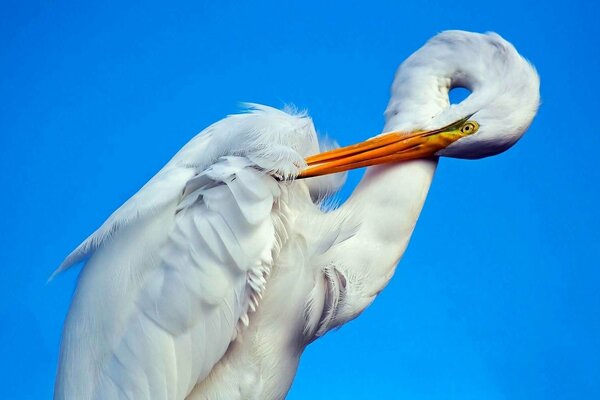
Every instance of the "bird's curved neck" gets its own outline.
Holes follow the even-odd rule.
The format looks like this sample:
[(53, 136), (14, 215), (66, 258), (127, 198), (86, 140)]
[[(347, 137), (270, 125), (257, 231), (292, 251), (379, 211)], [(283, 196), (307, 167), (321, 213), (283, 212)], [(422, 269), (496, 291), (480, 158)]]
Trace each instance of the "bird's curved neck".
[[(371, 285), (371, 292), (377, 292), (383, 288), (392, 275), (396, 266), (407, 246), (424, 203), (438, 163), (437, 158), (416, 160), (394, 164), (385, 164), (367, 168), (363, 178), (343, 208), (360, 216), (360, 228), (351, 242), (347, 244), (349, 254), (355, 253), (358, 264), (369, 270), (367, 282)], [(448, 93), (451, 83), (448, 77), (441, 77), (428, 71), (408, 69), (400, 67), (391, 90), (392, 94), (386, 113), (386, 123), (383, 131), (411, 132), (419, 128), (423, 123), (447, 108), (449, 104)], [(411, 83), (417, 76), (420, 83), (417, 87)], [(368, 259), (362, 259), (364, 255), (368, 255)]]
[[(416, 160), (394, 164), (386, 164), (368, 168), (363, 178), (343, 208), (359, 216), (360, 227), (355, 236), (344, 244), (343, 252), (347, 262), (356, 266), (356, 270), (365, 269), (363, 285), (369, 285), (369, 293), (376, 293), (383, 288), (392, 275), (398, 262), (405, 251), (424, 203), (437, 166), (437, 158)], [(391, 96), (386, 112), (386, 122), (383, 132), (403, 132), (407, 133), (430, 127), (441, 116), (449, 110), (448, 92), (453, 86), (464, 84), (454, 65), (451, 65), (452, 55), (448, 54), (432, 63), (422, 62), (432, 58), (422, 51), (410, 57), (397, 71), (391, 90)]]
[(398, 164), (384, 165), (368, 168), (363, 178), (344, 207), (348, 207), (348, 211), (358, 214), (360, 226), (356, 234), (348, 245), (348, 255), (366, 271), (369, 279), (365, 279), (365, 284), (372, 285), (370, 292), (377, 293), (387, 284), (407, 246), (427, 195), (437, 164), (437, 159), (421, 159)]
[(409, 84), (405, 84), (405, 80), (412, 82), (413, 78), (404, 79), (404, 76), (398, 76), (395, 80), (392, 89), (392, 94), (386, 110), (386, 123), (382, 132), (410, 132), (416, 130), (429, 128), (435, 117), (449, 108), (449, 91), (452, 87), (452, 83), (450, 78), (445, 76), (436, 76), (433, 74), (419, 77), (419, 85)]

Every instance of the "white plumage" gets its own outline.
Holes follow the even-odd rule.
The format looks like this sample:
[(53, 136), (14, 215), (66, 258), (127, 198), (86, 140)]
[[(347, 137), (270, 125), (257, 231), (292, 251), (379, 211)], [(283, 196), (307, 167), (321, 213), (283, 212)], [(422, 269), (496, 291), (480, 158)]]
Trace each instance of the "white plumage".
[[(189, 394), (198, 381), (204, 380), (240, 330), (249, 324), (248, 312), (257, 308), (272, 266), (288, 237), (289, 221), (293, 217), (288, 210), (289, 184), (281, 184), (272, 175), (285, 179), (296, 175), (305, 164), (303, 157), (318, 151), (318, 141), (309, 117), (291, 115), (269, 107), (254, 105), (251, 113), (230, 116), (208, 128), (189, 143), (139, 192), (108, 219), (102, 227), (79, 246), (61, 265), (63, 269), (93, 253), (82, 274), (65, 329), (56, 397), (83, 398), (182, 399)], [(307, 197), (306, 191), (294, 195)]]
[[(207, 128), (183, 147), (165, 167), (66, 258), (57, 273), (89, 257), (82, 272), (65, 326), (55, 393), (55, 399), (283, 399), (291, 385), (302, 351), (311, 341), (360, 314), (387, 284), (408, 242), (426, 196), (437, 162), (434, 158), (371, 167), (350, 199), (337, 210), (323, 210), (315, 200), (338, 189), (343, 180), (340, 175), (294, 180), (307, 166), (305, 158), (321, 151), (312, 121), (305, 115), (285, 112), (254, 104), (248, 113), (230, 116)], [(387, 112), (386, 132), (436, 129), (470, 115), (480, 124), (479, 132), (458, 139), (436, 154), (474, 158), (502, 152), (516, 141), (528, 127), (539, 104), (539, 81), (532, 67), (506, 41), (494, 34), (481, 35), (462, 32), (448, 32), (440, 34), (399, 67)], [(448, 92), (454, 86), (467, 86), (474, 93), (459, 105), (449, 107)]]

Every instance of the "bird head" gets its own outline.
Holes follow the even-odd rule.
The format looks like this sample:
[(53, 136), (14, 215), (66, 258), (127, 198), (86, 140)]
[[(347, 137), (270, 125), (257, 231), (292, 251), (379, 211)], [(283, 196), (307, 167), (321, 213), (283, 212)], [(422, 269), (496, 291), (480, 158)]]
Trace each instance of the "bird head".
[[(486, 157), (503, 152), (519, 140), (531, 124), (539, 105), (539, 78), (533, 66), (519, 54), (511, 44), (495, 33), (482, 34), (459, 31), (448, 31), (437, 35), (411, 56), (399, 67), (392, 88), (392, 95), (386, 113), (386, 123), (384, 133), (364, 142), (315, 155), (307, 158), (308, 167), (299, 177), (315, 176), (378, 164), (441, 156), (472, 159)], [(462, 86), (470, 91), (470, 95), (458, 104), (450, 104), (448, 95), (450, 90)]]

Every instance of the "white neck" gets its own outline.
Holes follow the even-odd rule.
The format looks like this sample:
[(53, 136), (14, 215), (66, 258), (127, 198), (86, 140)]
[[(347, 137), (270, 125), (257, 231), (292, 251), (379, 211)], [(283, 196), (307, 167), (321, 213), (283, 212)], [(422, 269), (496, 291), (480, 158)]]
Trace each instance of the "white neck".
[[(346, 294), (346, 303), (349, 309), (342, 312), (337, 323), (343, 323), (359, 314), (387, 284), (407, 246), (424, 203), (437, 166), (437, 159), (432, 158), (370, 167), (348, 201), (338, 210), (339, 214), (334, 215), (334, 221), (339, 221), (340, 217), (352, 215), (352, 223), (358, 223), (359, 227), (354, 236), (337, 245), (331, 256), (332, 261), (347, 279), (349, 287)], [(421, 63), (423, 55), (418, 52), (401, 65), (396, 74), (392, 87), (390, 100), (386, 112), (386, 123), (383, 131), (409, 132), (425, 128), (449, 107), (448, 92), (454, 83), (452, 74), (443, 74), (439, 72), (444, 66), (444, 59), (434, 63)]]
[(360, 227), (348, 249), (352, 259), (358, 261), (361, 269), (365, 269), (365, 284), (372, 285), (371, 291), (379, 292), (393, 275), (395, 268), (406, 248), (426, 198), (438, 160), (429, 159), (406, 162), (401, 164), (372, 167), (367, 170), (364, 177), (344, 207), (360, 216)]
[[(372, 290), (380, 291), (392, 275), (396, 266), (407, 246), (427, 195), (437, 164), (437, 159), (425, 159), (393, 164), (382, 165), (368, 168), (363, 179), (340, 211), (359, 214), (360, 229), (344, 250), (350, 252), (352, 258), (358, 261), (358, 268), (367, 268), (364, 284), (373, 285)], [(410, 132), (421, 127), (449, 106), (448, 93), (452, 85), (450, 76), (436, 73), (437, 65), (424, 65), (419, 63), (418, 56), (413, 56), (398, 69), (391, 91), (391, 96), (386, 112), (386, 123), (383, 131)]]
[[(392, 276), (408, 244), (424, 203), (438, 163), (437, 158), (416, 160), (394, 164), (386, 164), (367, 168), (363, 178), (349, 199), (338, 211), (343, 215), (354, 215), (353, 222), (360, 224), (358, 230), (354, 236), (340, 245), (335, 255), (340, 258), (342, 265), (347, 266), (347, 272), (361, 281), (360, 285), (364, 290), (363, 295), (367, 298), (380, 292)], [(398, 129), (392, 121), (388, 120), (385, 131), (394, 131)], [(394, 101), (395, 95), (393, 95), (390, 104)]]

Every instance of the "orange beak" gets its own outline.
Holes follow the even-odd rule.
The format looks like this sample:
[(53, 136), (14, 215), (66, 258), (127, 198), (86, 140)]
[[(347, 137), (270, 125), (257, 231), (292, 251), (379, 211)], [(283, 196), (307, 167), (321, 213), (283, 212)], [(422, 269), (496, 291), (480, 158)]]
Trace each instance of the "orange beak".
[(364, 142), (314, 155), (306, 158), (308, 167), (299, 174), (298, 178), (305, 178), (340, 172), (353, 169), (385, 163), (399, 162), (435, 156), (437, 152), (459, 139), (476, 132), (479, 128), (477, 122), (467, 120), (470, 116), (445, 127), (430, 131), (421, 131), (409, 133), (392, 132), (375, 137)]

